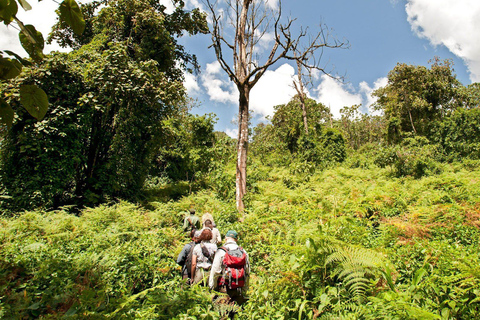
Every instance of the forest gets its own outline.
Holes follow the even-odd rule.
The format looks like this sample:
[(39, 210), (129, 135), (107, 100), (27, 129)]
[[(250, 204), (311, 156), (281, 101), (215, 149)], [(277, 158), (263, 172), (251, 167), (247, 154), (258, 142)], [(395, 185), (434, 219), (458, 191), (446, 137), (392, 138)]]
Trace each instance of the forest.
[[(71, 49), (70, 53), (42, 53), (44, 39), (28, 24), (20, 40), (30, 56), (25, 59), (8, 50), (0, 51), (0, 319), (221, 319), (233, 310), (239, 319), (480, 319), (480, 83), (464, 86), (455, 75), (452, 61), (433, 57), (427, 67), (399, 62), (388, 74), (388, 84), (374, 91), (376, 113), (361, 113), (361, 105), (345, 106), (337, 119), (326, 105), (306, 96), (302, 90), (289, 101), (276, 106), (273, 116), (255, 126), (247, 125), (246, 187), (238, 203), (239, 140), (215, 130), (216, 114), (193, 115), (192, 103), (183, 84), (184, 72), (198, 72), (197, 57), (183, 47), (179, 38), (212, 32), (205, 11), (185, 9), (183, 1), (176, 1), (176, 10), (167, 14), (166, 7), (153, 0), (95, 1), (79, 6), (72, 0), (64, 0), (59, 10), (59, 19), (48, 39)], [(198, 214), (211, 213), (223, 237), (227, 230), (237, 230), (240, 245), (249, 253), (251, 272), (247, 303), (242, 306), (212, 302), (213, 291), (199, 285), (188, 286), (175, 259), (189, 239), (181, 227), (188, 209), (194, 207)], [(0, 20), (7, 24), (15, 20), (16, 0), (0, 1)], [(308, 67), (306, 60), (299, 60), (299, 66)], [(232, 73), (238, 84), (246, 85)], [(17, 1), (25, 9), (28, 3)]]

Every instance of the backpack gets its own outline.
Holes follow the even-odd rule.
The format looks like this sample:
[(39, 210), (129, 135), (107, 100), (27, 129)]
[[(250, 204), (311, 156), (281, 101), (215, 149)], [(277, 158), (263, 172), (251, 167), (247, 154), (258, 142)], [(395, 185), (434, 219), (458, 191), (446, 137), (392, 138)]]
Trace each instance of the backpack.
[(242, 247), (238, 247), (235, 249), (230, 250), (225, 247), (220, 247), (225, 251), (225, 255), (223, 259), (224, 273), (219, 277), (218, 284), (220, 286), (225, 286), (230, 289), (242, 288), (245, 284), (245, 276), (246, 254)]
[(207, 258), (210, 263), (214, 262), (213, 261), (214, 255), (210, 253), (203, 243), (199, 244), (201, 245), (202, 254)]
[(193, 251), (196, 244), (195, 242), (192, 242), (192, 245), (187, 256), (185, 263), (185, 269), (186, 267), (188, 277), (191, 278), (191, 271), (192, 265)]

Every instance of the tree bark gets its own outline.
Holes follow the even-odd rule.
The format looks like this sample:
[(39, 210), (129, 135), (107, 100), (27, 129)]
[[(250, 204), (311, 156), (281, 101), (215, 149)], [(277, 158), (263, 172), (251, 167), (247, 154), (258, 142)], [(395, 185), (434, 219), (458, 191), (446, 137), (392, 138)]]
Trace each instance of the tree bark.
[(302, 66), (299, 60), (297, 60), (298, 83), (298, 86), (294, 83), (298, 93), (302, 110), (302, 115), (305, 133), (308, 137), (308, 130), (307, 113), (305, 103), (305, 99), (306, 93), (305, 95), (304, 89), (302, 75)]
[(249, 98), (250, 89), (248, 85), (246, 85), (239, 89), (239, 116), (238, 120), (239, 124), (237, 147), (236, 183), (236, 202), (237, 210), (242, 213), (242, 219), (244, 214), (244, 205), (243, 198), (246, 192), (246, 177), (248, 145)]

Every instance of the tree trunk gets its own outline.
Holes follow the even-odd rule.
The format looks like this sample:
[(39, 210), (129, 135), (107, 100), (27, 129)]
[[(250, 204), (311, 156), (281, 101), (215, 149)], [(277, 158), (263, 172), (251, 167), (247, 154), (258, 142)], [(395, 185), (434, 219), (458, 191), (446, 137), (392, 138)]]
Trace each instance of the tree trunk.
[(305, 133), (308, 137), (308, 129), (307, 114), (306, 110), (305, 101), (306, 94), (304, 93), (304, 89), (302, 75), (302, 68), (301, 64), (299, 60), (297, 60), (298, 83), (298, 88), (296, 84), (295, 87), (299, 96), (302, 110), (302, 116), (304, 127)]
[(243, 218), (244, 207), (243, 198), (246, 192), (246, 175), (247, 163), (248, 141), (249, 100), (249, 95), (250, 89), (247, 85), (242, 88), (239, 88), (239, 92), (240, 96), (239, 101), (239, 124), (237, 148), (236, 182), (236, 202), (237, 210), (242, 213)]
[(306, 109), (305, 100), (303, 96), (300, 97), (302, 111), (302, 115), (304, 127), (305, 133), (308, 137), (308, 129), (307, 114)]

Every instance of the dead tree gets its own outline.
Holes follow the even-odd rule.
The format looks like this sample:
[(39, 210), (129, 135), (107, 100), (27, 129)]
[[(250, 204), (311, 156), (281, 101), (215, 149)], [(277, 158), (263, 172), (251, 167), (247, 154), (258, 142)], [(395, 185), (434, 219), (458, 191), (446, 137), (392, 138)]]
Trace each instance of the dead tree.
[(308, 136), (308, 129), (307, 112), (305, 103), (306, 95), (306, 94), (304, 86), (304, 81), (302, 71), (302, 66), (300, 62), (301, 61), (296, 61), (297, 63), (297, 81), (293, 80), (294, 87), (297, 92), (298, 97), (299, 97), (301, 109), (302, 111), (302, 116), (305, 134)]
[[(292, 25), (295, 20), (289, 19), (283, 24), (281, 20), (282, 14), (280, 0), (276, 9), (269, 8), (267, 0), (230, 0), (220, 1), (225, 6), (220, 6), (218, 0), (204, 0), (210, 11), (212, 24), (211, 34), (212, 38), (212, 46), (215, 50), (216, 57), (222, 68), (237, 87), (239, 94), (239, 101), (236, 179), (236, 205), (238, 210), (243, 213), (244, 207), (243, 198), (246, 192), (248, 137), (249, 98), (251, 90), (264, 74), (268, 68), (282, 59), (295, 61), (308, 70), (317, 70), (326, 73), (325, 69), (320, 67), (316, 55), (320, 50), (320, 58), (324, 48), (342, 48), (346, 43), (334, 39), (330, 43), (328, 29), (324, 26), (320, 26), (320, 30), (313, 37), (308, 35), (308, 29), (301, 29), (296, 36), (292, 35)], [(260, 40), (268, 34), (273, 36), (271, 48), (267, 56), (261, 61), (258, 46)], [(227, 51), (232, 52), (231, 60), (227, 59)]]

